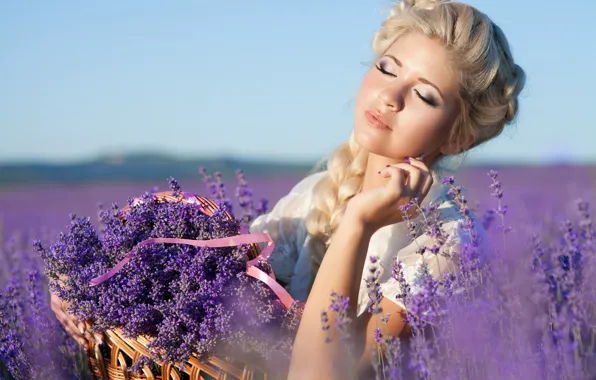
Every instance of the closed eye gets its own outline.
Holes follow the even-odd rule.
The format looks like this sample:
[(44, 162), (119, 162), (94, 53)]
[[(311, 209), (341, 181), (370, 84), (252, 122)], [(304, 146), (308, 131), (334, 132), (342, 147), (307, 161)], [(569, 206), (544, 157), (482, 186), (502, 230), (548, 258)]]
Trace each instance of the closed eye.
[(425, 98), (416, 90), (415, 91), (418, 97), (429, 105), (433, 107), (437, 107), (438, 105), (434, 100)]
[(393, 76), (391, 77), (396, 77), (396, 75), (386, 70), (383, 66), (380, 65), (376, 65), (376, 68), (382, 73), (386, 75)]
[[(432, 107), (437, 107), (438, 105), (434, 100), (425, 98), (416, 90), (415, 91), (416, 95), (423, 101), (427, 104)], [(376, 67), (379, 71), (385, 75), (387, 75), (392, 77), (396, 77), (398, 76), (386, 70), (382, 65), (378, 64), (377, 63)]]

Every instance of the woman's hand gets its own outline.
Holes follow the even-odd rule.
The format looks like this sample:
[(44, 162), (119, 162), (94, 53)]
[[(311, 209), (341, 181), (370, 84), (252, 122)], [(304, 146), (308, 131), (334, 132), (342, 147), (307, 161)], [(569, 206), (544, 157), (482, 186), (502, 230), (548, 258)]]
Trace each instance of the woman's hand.
[(50, 291), (51, 299), (51, 308), (60, 322), (63, 326), (69, 335), (73, 337), (79, 344), (87, 350), (89, 349), (89, 342), (93, 341), (97, 344), (101, 344), (103, 341), (103, 334), (99, 333), (95, 333), (93, 334), (85, 329), (85, 324), (77, 319), (76, 317), (69, 314), (65, 311), (66, 307), (65, 303), (56, 295)]
[(348, 203), (346, 214), (357, 219), (365, 228), (375, 231), (385, 226), (403, 221), (403, 214), (399, 206), (408, 204), (414, 198), (420, 204), (426, 196), (432, 185), (433, 179), (427, 167), (422, 161), (415, 159), (409, 159), (409, 163), (390, 165), (378, 173), (388, 180), (384, 185), (365, 191), (353, 197)]

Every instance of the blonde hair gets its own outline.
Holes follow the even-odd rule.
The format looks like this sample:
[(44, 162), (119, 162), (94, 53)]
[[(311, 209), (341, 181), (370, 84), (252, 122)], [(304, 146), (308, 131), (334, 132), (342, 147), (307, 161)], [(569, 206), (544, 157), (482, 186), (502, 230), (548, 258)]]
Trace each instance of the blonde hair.
[[(393, 6), (381, 29), (376, 32), (372, 43), (375, 56), (380, 57), (399, 37), (409, 33), (420, 33), (442, 42), (449, 53), (452, 66), (459, 72), (460, 94), (460, 112), (449, 135), (449, 141), (462, 153), (499, 135), (506, 125), (513, 121), (518, 112), (518, 96), (525, 83), (525, 72), (513, 60), (508, 42), (502, 30), (485, 15), (470, 5), (442, 0), (408, 0), (399, 2)], [(349, 141), (339, 146), (327, 160), (327, 175), (314, 187), (313, 206), (305, 221), (307, 230), (311, 237), (312, 262), (311, 267), (313, 274), (317, 272), (326, 251), (345, 211), (347, 202), (360, 191), (369, 154), (357, 144), (352, 133)], [(438, 161), (446, 156), (440, 155)]]

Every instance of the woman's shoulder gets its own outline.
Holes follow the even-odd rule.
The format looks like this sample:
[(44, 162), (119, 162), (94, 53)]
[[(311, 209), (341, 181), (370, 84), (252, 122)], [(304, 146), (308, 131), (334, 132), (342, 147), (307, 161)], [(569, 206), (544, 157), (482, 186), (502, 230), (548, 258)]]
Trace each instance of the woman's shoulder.
[(251, 230), (255, 230), (264, 226), (264, 224), (270, 224), (282, 220), (286, 222), (291, 219), (298, 223), (305, 217), (312, 202), (312, 196), (315, 185), (325, 176), (326, 172), (316, 172), (308, 175), (295, 184), (290, 191), (280, 198), (269, 212), (258, 217), (253, 221)]
[(269, 234), (275, 243), (275, 251), (269, 258), (269, 262), (272, 266), (277, 277), (283, 284), (290, 284), (292, 278), (300, 277), (302, 273), (308, 273), (308, 271), (296, 273), (296, 264), (303, 253), (309, 254), (306, 244), (308, 234), (304, 222), (311, 205), (313, 189), (320, 179), (325, 176), (325, 172), (316, 172), (308, 175), (295, 184), (289, 192), (280, 199), (268, 213), (258, 216), (252, 223), (249, 229), (250, 233), (263, 232)]

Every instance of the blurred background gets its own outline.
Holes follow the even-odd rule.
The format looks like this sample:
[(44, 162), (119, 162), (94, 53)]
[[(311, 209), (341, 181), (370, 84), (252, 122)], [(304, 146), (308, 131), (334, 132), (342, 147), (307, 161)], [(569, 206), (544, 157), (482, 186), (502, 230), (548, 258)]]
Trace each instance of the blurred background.
[[(347, 1), (174, 1), (87, 2), (58, 0), (54, 1), (1, 1), (0, 8), (0, 214), (6, 232), (64, 229), (70, 212), (95, 218), (98, 203), (124, 205), (127, 199), (155, 187), (165, 191), (169, 175), (177, 178), (185, 191), (206, 192), (197, 170), (222, 171), (229, 193), (233, 197), (236, 169), (244, 169), (257, 198), (266, 197), (272, 205), (311, 169), (312, 165), (348, 137), (352, 124), (353, 100), (372, 57), (371, 40), (391, 4), (387, 0)], [(488, 14), (507, 33), (515, 58), (528, 75), (517, 123), (509, 127), (501, 137), (471, 152), (457, 174), (475, 201), (480, 202), (489, 194), (487, 170), (499, 169), (505, 190), (505, 200), (525, 218), (551, 217), (571, 199), (593, 197), (596, 130), (596, 78), (591, 69), (596, 58), (596, 30), (592, 26), (596, 3), (587, 1), (566, 5), (535, 0), (470, 0), (471, 4)]]

